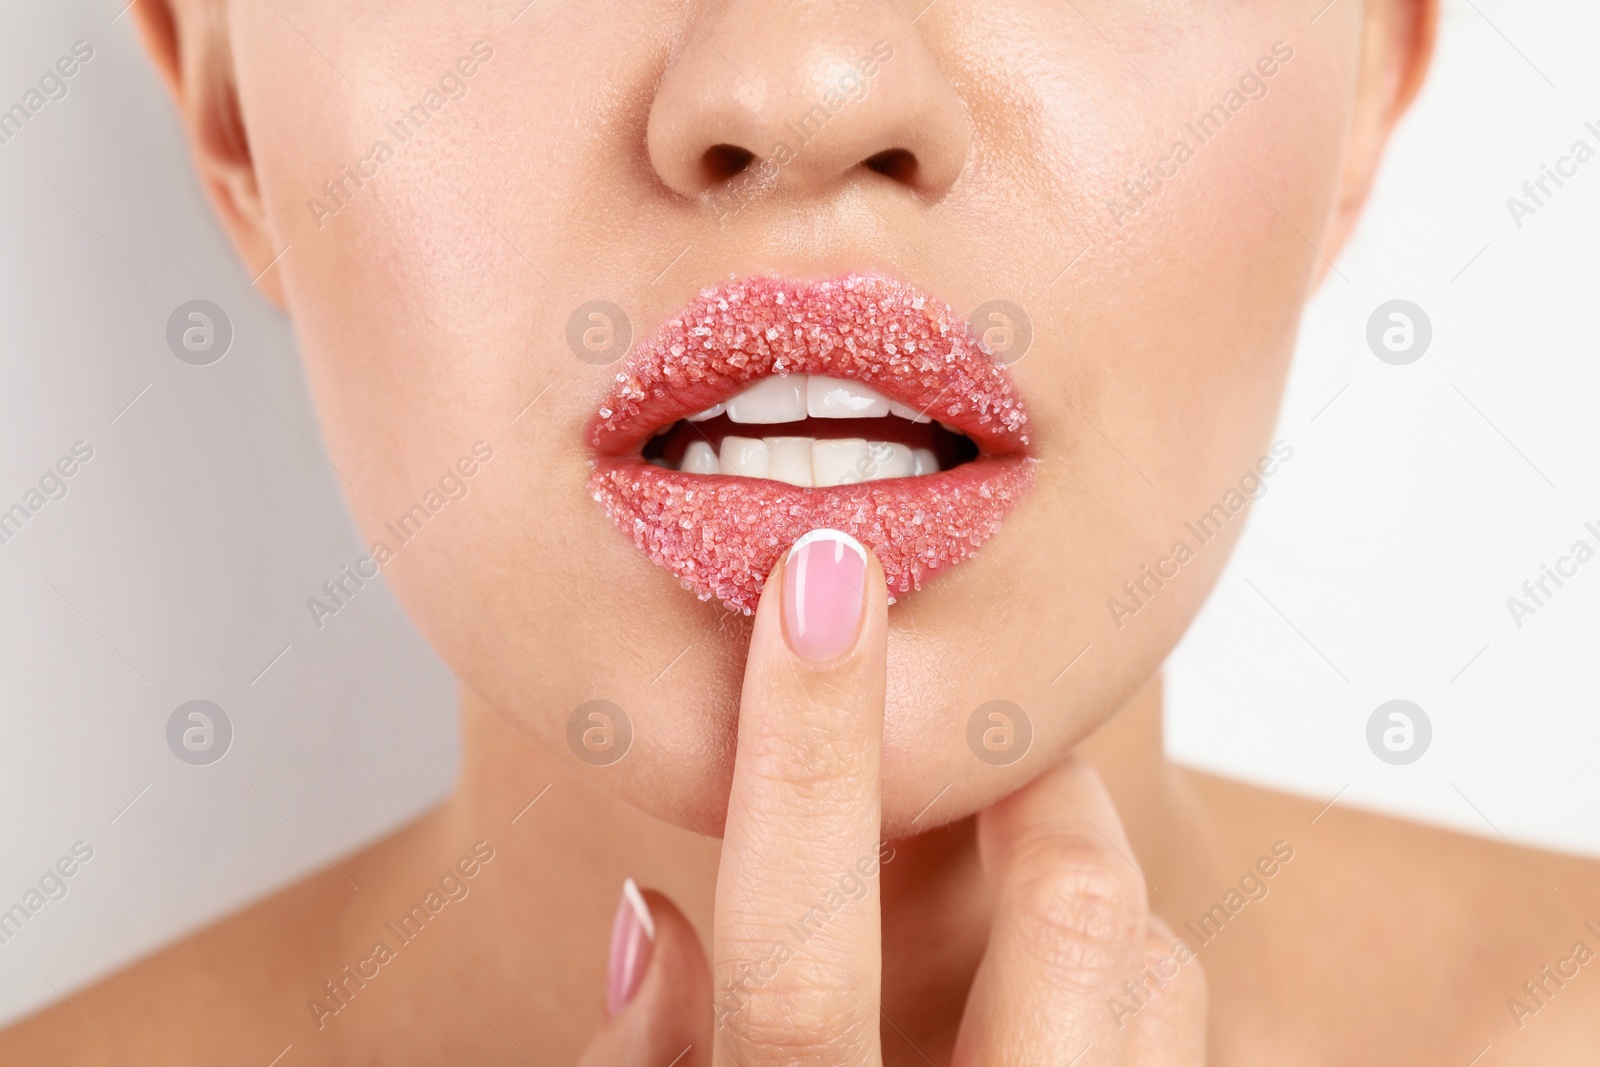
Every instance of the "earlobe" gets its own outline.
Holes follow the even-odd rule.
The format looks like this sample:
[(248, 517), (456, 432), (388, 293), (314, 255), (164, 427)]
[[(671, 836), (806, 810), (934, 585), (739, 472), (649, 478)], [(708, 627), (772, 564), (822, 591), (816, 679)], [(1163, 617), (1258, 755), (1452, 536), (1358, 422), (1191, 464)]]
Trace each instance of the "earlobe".
[(1423, 85), (1432, 57), (1437, 32), (1438, 0), (1366, 0), (1361, 64), (1356, 101), (1336, 206), (1323, 247), (1330, 257), (1336, 256), (1352, 233), (1367, 200), (1391, 134)]
[(185, 130), (198, 175), (213, 207), (258, 289), (281, 308), (286, 304), (277, 266), (267, 269), (281, 252), (267, 218), (240, 106), (224, 3), (219, 0), (139, 0), (129, 10), (148, 56), (173, 99)]

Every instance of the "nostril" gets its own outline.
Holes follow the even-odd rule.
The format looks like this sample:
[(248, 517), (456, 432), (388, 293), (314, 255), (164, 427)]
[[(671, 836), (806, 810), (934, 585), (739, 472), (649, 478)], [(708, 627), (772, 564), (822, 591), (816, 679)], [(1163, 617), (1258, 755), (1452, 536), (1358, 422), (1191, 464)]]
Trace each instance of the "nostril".
[(701, 169), (708, 184), (714, 186), (722, 183), (747, 169), (755, 159), (754, 153), (737, 145), (723, 143), (711, 146), (701, 156)]
[(868, 169), (905, 185), (914, 185), (917, 180), (919, 166), (916, 156), (908, 150), (901, 148), (893, 148), (876, 153), (863, 161), (863, 165)]

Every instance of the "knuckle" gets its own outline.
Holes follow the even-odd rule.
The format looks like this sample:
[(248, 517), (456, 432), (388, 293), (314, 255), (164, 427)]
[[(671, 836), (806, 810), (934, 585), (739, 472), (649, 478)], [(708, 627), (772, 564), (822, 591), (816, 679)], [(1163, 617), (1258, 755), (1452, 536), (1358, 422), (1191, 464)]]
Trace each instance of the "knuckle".
[(1204, 1017), (1209, 1001), (1208, 981), (1203, 966), (1198, 959), (1191, 958), (1178, 969), (1178, 973), (1173, 982), (1175, 999), (1181, 1012), (1188, 1014), (1194, 1014)]
[(1154, 930), (1147, 946), (1145, 970), (1138, 981), (1147, 996), (1134, 1017), (1130, 1040), (1133, 1060), (1140, 1062), (1155, 1058), (1163, 1062), (1204, 1062), (1208, 1000), (1207, 982), (1202, 965), (1185, 942), (1165, 930), (1159, 936)]
[(1104, 850), (1075, 841), (1048, 840), (1032, 846), (1018, 861), (1010, 892), (1010, 905), (1025, 937), (1054, 980), (1077, 987), (1097, 987), (1119, 977), (1135, 956), (1144, 928), (1145, 901), (1142, 887), (1120, 857), (1106, 857)]
[(1193, 1013), (1196, 1009), (1203, 1014), (1207, 1000), (1207, 984), (1203, 966), (1190, 946), (1164, 927), (1159, 931), (1153, 929), (1147, 937), (1144, 953), (1144, 974), (1151, 977), (1156, 988), (1162, 990), (1164, 1005), (1181, 1014)]
[(1185, 1001), (1195, 1009), (1195, 1013), (1203, 1018), (1207, 1013), (1209, 1002), (1209, 983), (1202, 965), (1197, 960), (1192, 967), (1192, 973), (1186, 975), (1180, 984), (1180, 991)]
[(740, 1010), (723, 1020), (721, 1036), (732, 1046), (733, 1062), (759, 1064), (827, 1065), (833, 1067), (868, 1063), (877, 1038), (876, 1016), (868, 1017), (867, 1005), (852, 989), (840, 968), (829, 965), (802, 966), (797, 959), (775, 982), (763, 988), (751, 990)]
[(784, 732), (765, 735), (746, 757), (751, 773), (794, 790), (802, 800), (813, 797), (833, 800), (840, 794), (865, 787), (863, 758), (850, 738), (841, 738), (837, 731), (818, 724), (804, 724)]

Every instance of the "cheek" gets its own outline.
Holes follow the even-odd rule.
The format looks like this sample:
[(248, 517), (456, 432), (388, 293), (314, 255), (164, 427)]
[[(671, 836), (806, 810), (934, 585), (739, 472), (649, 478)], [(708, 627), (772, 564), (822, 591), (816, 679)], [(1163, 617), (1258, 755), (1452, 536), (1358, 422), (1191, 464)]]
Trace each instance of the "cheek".
[[(1111, 716), (1154, 671), (1198, 611), (1248, 516), (1247, 506), (1198, 536), (1188, 526), (1223, 501), (1268, 450), (1303, 302), (1325, 264), (1317, 245), (1334, 209), (1355, 66), (1346, 34), (1328, 34), (1336, 46), (1289, 39), (1300, 27), (1253, 10), (1199, 22), (1168, 38), (1152, 38), (1106, 5), (1096, 5), (1112, 24), (1106, 31), (1159, 79), (1153, 89), (1114, 51), (1068, 43), (1058, 28), (1037, 27), (1027, 48), (988, 60), (992, 92), (980, 95), (1000, 140), (983, 165), (1017, 172), (973, 196), (971, 234), (1001, 275), (1029, 294), (1037, 347), (1013, 369), (1032, 405), (1042, 466), (1038, 489), (973, 565), (902, 609), (907, 631), (926, 635), (890, 685), (905, 709), (891, 718), (885, 756), (907, 767), (929, 760), (927, 737), (946, 738), (985, 699), (1008, 697), (1032, 713), (1042, 758), (1049, 758)], [(957, 740), (927, 780), (965, 782), (954, 807), (977, 807), (1038, 770), (1033, 759), (988, 776), (988, 793), (974, 785), (975, 766)], [(1294, 49), (1258, 100), (1227, 95), (1279, 41)], [(998, 223), (1022, 210), (999, 196), (1005, 187), (1037, 190), (1027, 226)], [(1147, 176), (1182, 141), (1188, 148), (1158, 184)], [(1198, 134), (1190, 127), (1222, 105), (1226, 121)], [(1143, 576), (1165, 558), (1165, 584)], [(1179, 541), (1192, 550), (1181, 564), (1171, 558)], [(1132, 617), (1111, 612), (1113, 600), (1137, 611)], [(1025, 262), (1052, 269), (1016, 270), (1017, 249)], [(1028, 89), (1025, 107), (1004, 89)], [(1143, 581), (1133, 599), (1123, 584)]]
[[(1090, 71), (1061, 60), (1055, 68), (1076, 73), (1052, 95), (1041, 122), (1074, 136), (1048, 138), (1047, 171), (1065, 187), (1052, 194), (1072, 243), (1053, 320), (1042, 327), (1068, 350), (1053, 366), (1025, 365), (1021, 372), (1055, 380), (1033, 386), (1033, 395), (1057, 388), (1077, 406), (1059, 405), (1053, 443), (1082, 459), (1101, 457), (1123, 477), (1160, 489), (1142, 508), (1121, 507), (1124, 517), (1164, 527), (1236, 479), (1264, 450), (1275, 416), (1304, 301), (1327, 263), (1318, 247), (1332, 216), (1348, 117), (1353, 57), (1315, 38), (1289, 41), (1301, 28), (1250, 9), (1131, 50), (1136, 63), (1162, 76), (1147, 86), (1114, 51)], [(1264, 56), (1279, 67), (1258, 100), (1238, 87)], [(1105, 86), (1132, 81), (1129, 91), (1106, 93)], [(1135, 25), (1126, 25), (1123, 40), (1140, 41)], [(1328, 284), (1348, 284), (1334, 273)]]
[[(609, 291), (610, 286), (566, 271), (565, 202), (584, 187), (583, 175), (551, 149), (582, 104), (584, 79), (551, 58), (583, 53), (573, 42), (550, 38), (530, 52), (525, 34), (468, 35), (457, 6), (411, 4), (381, 19), (351, 12), (303, 26), (355, 84), (352, 88), (311, 49), (285, 44), (270, 7), (249, 30), (257, 49), (241, 61), (240, 79), (268, 211), (287, 252), (280, 266), (324, 435), (358, 519), (369, 537), (407, 508), (478, 440), (529, 458), (519, 490), (501, 501), (527, 510), (503, 519), (524, 531), (560, 525), (567, 496), (555, 489), (582, 483), (581, 456), (548, 428), (573, 418), (602, 375), (567, 355), (561, 343), (571, 292)], [(482, 39), (495, 53), (474, 58), (476, 69), (459, 99), (426, 95)], [(484, 513), (480, 480), (466, 502)]]
[[(968, 231), (994, 287), (1027, 302), (1043, 357), (1017, 367), (1037, 411), (1044, 447), (1120, 462), (1105, 437), (1127, 452), (1151, 483), (1180, 490), (1173, 503), (1188, 505), (1182, 486), (1204, 491), (1219, 477), (1232, 482), (1262, 444), (1273, 421), (1303, 302), (1315, 277), (1328, 268), (1317, 246), (1332, 213), (1356, 71), (1356, 32), (1308, 33), (1302, 21), (1266, 5), (1148, 4), (1089, 2), (1082, 10), (1120, 49), (1038, 11), (1032, 24), (1021, 16), (1033, 8), (971, 9), (971, 18), (949, 29), (948, 48), (971, 50), (968, 95), (988, 131)], [(1265, 57), (1276, 70), (1257, 100), (1238, 87)], [(1000, 51), (982, 47), (990, 38), (1027, 42)], [(1024, 208), (1015, 198), (1019, 188), (1033, 195)]]
[[(513, 30), (486, 16), (495, 32), (469, 33), (468, 4), (366, 5), (301, 26), (355, 82), (352, 87), (311, 49), (281, 39), (288, 30), (269, 7), (249, 29), (257, 50), (241, 63), (240, 77), (269, 212), (286, 253), (281, 270), (323, 428), (360, 522), (370, 531), (478, 437), (529, 451), (531, 469), (519, 499), (542, 505), (514, 519), (524, 529), (559, 525), (562, 514), (546, 505), (583, 480), (585, 454), (559, 430), (582, 422), (608, 373), (577, 360), (565, 343), (570, 310), (595, 299), (615, 299), (635, 311), (639, 264), (670, 262), (682, 246), (652, 247), (653, 224), (639, 215), (636, 132), (622, 116), (641, 111), (662, 61), (660, 35), (641, 25), (630, 35), (613, 32), (625, 8), (643, 24), (653, 8), (641, 3), (581, 5), (558, 1), (526, 11)], [(465, 55), (474, 55), (477, 68), (460, 100), (439, 94), (428, 112), (415, 107)]]
[[(481, 65), (462, 101), (438, 94), (438, 83), (475, 44), (459, 27), (437, 24), (449, 4), (430, 14), (419, 5), (398, 5), (386, 19), (368, 2), (340, 12), (307, 10), (292, 28), (268, 5), (240, 5), (234, 32), (243, 42), (236, 65), (263, 198), (278, 243), (287, 249), (276, 269), (284, 285), (325, 435), (359, 517), (387, 513), (437, 479), (485, 428), (453, 400), (479, 376), (507, 382), (515, 368), (503, 338), (530, 335), (525, 302), (504, 299), (515, 273), (509, 252), (451, 189), (454, 139), (471, 127), (474, 90), (498, 74), (492, 61)], [(308, 47), (296, 28), (321, 49)]]
[[(417, 26), (416, 18), (441, 18), (450, 5), (414, 5), (395, 21), (369, 20), (351, 54), (383, 55), (387, 70), (352, 79), (383, 91), (355, 92), (303, 47), (279, 42), (241, 65), (240, 76), (265, 194), (277, 233), (292, 247), (283, 264), (285, 285), (328, 452), (369, 547), (383, 543), (394, 555), (382, 568), (415, 622), (467, 686), (570, 764), (568, 715), (589, 700), (606, 699), (625, 709), (636, 729), (629, 764), (661, 770), (627, 779), (641, 790), (634, 802), (676, 817), (644, 780), (660, 781), (699, 825), (717, 825), (732, 704), (742, 669), (743, 629), (679, 590), (618, 535), (584, 489), (591, 471), (580, 433), (614, 371), (576, 359), (565, 341), (570, 310), (598, 297), (636, 308), (651, 276), (683, 249), (647, 219), (629, 151), (635, 131), (612, 112), (640, 109), (660, 63), (653, 33), (626, 40), (606, 30), (628, 20), (559, 4), (531, 9), (471, 80), (466, 98), (446, 103), (413, 140), (403, 140), (389, 124), (471, 44), (455, 26)], [(496, 453), (415, 537), (403, 519), (479, 440)], [(359, 166), (377, 138), (392, 148), (382, 164)], [(284, 92), (285, 80), (315, 87), (310, 97)], [(364, 181), (340, 185), (347, 166)], [(321, 26), (338, 39), (337, 18)]]

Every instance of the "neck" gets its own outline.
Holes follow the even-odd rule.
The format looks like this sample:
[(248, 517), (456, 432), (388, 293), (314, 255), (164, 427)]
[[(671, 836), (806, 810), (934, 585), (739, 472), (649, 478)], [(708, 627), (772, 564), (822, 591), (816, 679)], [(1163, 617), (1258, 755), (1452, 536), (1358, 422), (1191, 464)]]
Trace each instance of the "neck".
[(1147, 883), (1152, 912), (1183, 914), (1198, 898), (1198, 887), (1213, 885), (1218, 840), (1207, 811), (1192, 788), (1189, 776), (1167, 758), (1164, 745), (1162, 681), (1158, 675), (1136, 694), (1122, 710), (1080, 745), (1078, 751), (1096, 767), (1108, 788)]
[[(603, 989), (604, 944), (595, 944), (594, 930), (607, 931), (622, 880), (628, 875), (667, 894), (684, 910), (708, 948), (719, 845), (697, 834), (661, 823), (612, 797), (522, 736), (471, 692), (462, 690), (462, 772), (458, 790), (432, 823), (441, 849), (484, 836), (486, 826), (499, 828), (497, 877), (531, 894), (521, 937), (500, 928), (492, 945), (522, 954), (534, 943), (543, 959), (566, 966), (575, 978)], [(972, 817), (894, 844), (893, 858), (882, 867), (885, 1012), (908, 1028), (907, 1037), (923, 1047), (942, 1045), (938, 1020), (957, 1019), (987, 937), (989, 901), (976, 852)], [(1105, 780), (1150, 887), (1152, 911), (1184, 915), (1197, 880), (1209, 877), (1212, 836), (1180, 772), (1167, 760), (1163, 749), (1161, 685), (1156, 679), (1139, 692), (1122, 711), (1078, 748)]]

